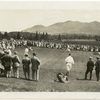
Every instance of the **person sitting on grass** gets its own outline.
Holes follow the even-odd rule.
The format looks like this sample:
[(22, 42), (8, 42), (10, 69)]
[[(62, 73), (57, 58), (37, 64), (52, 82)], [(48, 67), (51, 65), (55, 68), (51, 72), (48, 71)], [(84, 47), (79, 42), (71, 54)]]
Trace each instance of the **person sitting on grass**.
[(58, 73), (57, 76), (58, 81), (62, 83), (67, 83), (68, 81), (68, 76), (63, 74), (64, 73)]

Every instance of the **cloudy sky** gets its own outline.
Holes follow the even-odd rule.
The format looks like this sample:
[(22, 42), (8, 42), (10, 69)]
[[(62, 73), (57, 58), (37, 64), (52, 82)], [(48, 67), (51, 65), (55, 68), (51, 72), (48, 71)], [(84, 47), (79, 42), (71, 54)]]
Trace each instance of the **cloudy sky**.
[(98, 1), (94, 2), (96, 1), (80, 2), (82, 1), (43, 1), (43, 2), (38, 1), (30, 2), (32, 1), (20, 2), (15, 1), (17, 2), (0, 2), (0, 31), (19, 31), (24, 29), (38, 24), (41, 25), (41, 24), (47, 26), (57, 22), (63, 22), (69, 20), (76, 21), (87, 22), (96, 21), (100, 21), (100, 2)]

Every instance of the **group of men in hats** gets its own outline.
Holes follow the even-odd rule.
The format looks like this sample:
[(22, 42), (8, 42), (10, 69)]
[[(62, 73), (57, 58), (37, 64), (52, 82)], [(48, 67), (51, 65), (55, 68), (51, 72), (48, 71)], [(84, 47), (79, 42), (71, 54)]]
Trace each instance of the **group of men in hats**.
[(38, 57), (37, 57), (35, 53), (33, 53), (33, 57), (31, 59), (28, 54), (27, 52), (22, 60), (22, 63), (23, 67), (24, 75), (26, 79), (30, 79), (30, 69), (32, 73), (32, 80), (38, 81), (39, 79), (39, 73), (40, 65), (40, 61)]
[(94, 68), (95, 65), (95, 69), (97, 81), (99, 81), (100, 67), (100, 57), (98, 56), (96, 57), (97, 59), (95, 63), (94, 62), (92, 57), (90, 57), (88, 62), (87, 63), (87, 68), (85, 74), (85, 80), (87, 80), (87, 74), (90, 73), (90, 78), (89, 78), (91, 81), (92, 77), (92, 72)]
[(7, 77), (7, 78), (12, 76), (11, 72), (12, 74), (13, 72), (13, 77), (19, 78), (20, 76), (20, 71), (21, 63), (22, 63), (23, 71), (25, 78), (26, 79), (31, 79), (30, 76), (30, 70), (32, 73), (32, 80), (34, 80), (38, 81), (39, 79), (39, 69), (40, 61), (34, 52), (32, 58), (31, 56), (30, 58), (28, 53), (25, 53), (23, 58), (22, 61), (22, 62), (20, 60), (18, 54), (19, 53), (15, 51), (13, 55), (10, 55), (8, 51), (6, 49), (6, 52), (5, 50), (3, 54), (2, 54), (0, 58), (1, 64), (0, 65), (4, 67), (2, 68), (1, 67), (0, 69), (3, 69), (1, 71), (2, 74), (3, 72), (3, 75)]

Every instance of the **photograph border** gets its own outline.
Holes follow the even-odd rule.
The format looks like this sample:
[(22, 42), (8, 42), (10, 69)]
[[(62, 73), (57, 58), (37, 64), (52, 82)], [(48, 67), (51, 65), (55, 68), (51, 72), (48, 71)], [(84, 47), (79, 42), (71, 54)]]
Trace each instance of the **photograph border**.
[[(32, 99), (39, 100), (53, 100), (51, 99), (58, 100), (100, 100), (100, 93), (98, 92), (1, 92), (0, 95), (0, 100), (34, 100)], [(12, 6), (10, 6), (8, 5), (7, 7), (7, 3), (9, 2), (9, 5), (11, 3), (11, 5), (12, 5), (11, 1), (12, 3), (13, 0), (12, 1), (10, 0), (4, 0), (4, 1), (1, 6), (1, 2), (3, 1), (0, 0), (0, 9), (13, 9)], [(24, 2), (32, 2), (37, 1), (35, 0), (28, 0), (30, 1), (26, 0), (14, 0), (14, 1), (16, 4), (14, 5), (16, 5), (14, 9), (18, 9), (23, 6), (19, 5), (15, 2), (19, 2), (17, 3)], [(37, 0), (39, 2), (50, 1), (54, 2), (54, 1), (58, 2), (56, 1), (60, 2), (58, 1), (62, 2), (65, 1), (69, 1), (71, 0), (62, 0), (64, 1), (60, 0)], [(88, 0), (89, 1), (85, 0), (86, 1), (82, 0), (78, 0), (79, 1), (86, 2), (91, 1), (89, 2), (93, 1), (94, 2), (95, 0)], [(70, 1), (73, 2), (77, 2), (77, 0), (72, 0)], [(30, 6), (28, 5), (26, 9), (29, 7), (30, 10), (32, 5)], [(100, 0), (96, 0), (97, 1), (98, 1)], [(19, 6), (18, 8), (16, 7)], [(26, 8), (21, 8), (24, 9)]]

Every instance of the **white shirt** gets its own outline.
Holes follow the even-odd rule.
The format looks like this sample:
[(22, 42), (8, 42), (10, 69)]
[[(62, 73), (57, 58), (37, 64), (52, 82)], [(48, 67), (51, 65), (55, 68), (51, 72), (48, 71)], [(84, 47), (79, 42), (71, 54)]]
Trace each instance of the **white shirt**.
[(74, 60), (73, 57), (69, 56), (65, 59), (66, 64), (67, 63), (69, 63), (74, 64)]
[(8, 51), (10, 56), (12, 55), (12, 53), (10, 49), (6, 50)]
[(29, 51), (29, 49), (27, 48), (25, 48), (25, 53), (26, 55)]

